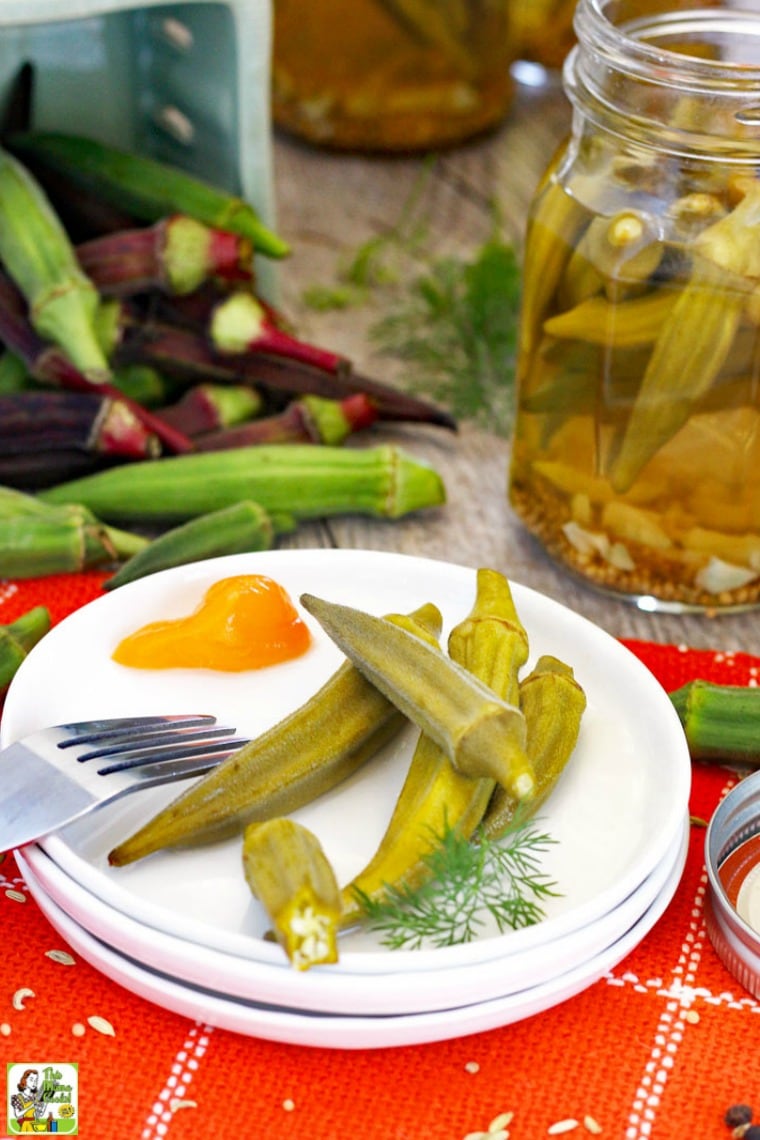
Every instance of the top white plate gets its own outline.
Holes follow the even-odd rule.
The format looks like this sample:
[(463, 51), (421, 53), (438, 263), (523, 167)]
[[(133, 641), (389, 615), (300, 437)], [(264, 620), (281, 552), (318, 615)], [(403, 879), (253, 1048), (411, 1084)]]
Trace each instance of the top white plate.
[[(548, 652), (571, 664), (589, 700), (576, 752), (541, 815), (542, 825), (556, 841), (543, 858), (544, 869), (562, 894), (546, 902), (546, 919), (536, 926), (501, 935), (485, 926), (481, 939), (465, 945), (421, 951), (389, 952), (369, 932), (345, 937), (336, 971), (379, 973), (469, 965), (545, 943), (602, 916), (634, 890), (660, 862), (682, 826), (690, 785), (690, 761), (681, 725), (664, 690), (637, 658), (602, 630), (552, 600), (513, 583), (514, 600), (531, 641), (531, 662)], [(194, 609), (211, 583), (234, 573), (266, 573), (279, 582), (296, 602), (304, 591), (381, 614), (435, 601), (444, 616), (444, 633), (469, 612), (475, 595), (475, 570), (433, 560), (364, 551), (297, 550), (234, 556), (162, 572), (107, 594), (79, 610), (51, 630), (21, 666), (7, 695), (0, 735), (3, 746), (42, 726), (73, 720), (144, 713), (210, 712), (247, 735), (257, 734), (308, 698), (343, 660), (338, 650), (308, 613), (303, 613), (314, 634), (314, 646), (300, 660), (240, 675), (188, 670), (140, 671), (117, 665), (110, 656), (119, 639), (148, 621), (181, 616)], [(163, 788), (127, 798), (47, 838), (42, 847), (67, 873), (111, 907), (147, 925), (206, 946), (287, 966), (279, 947), (264, 940), (266, 917), (250, 894), (241, 871), (238, 840), (158, 854), (128, 868), (108, 868), (107, 852), (178, 790)], [(410, 729), (344, 784), (296, 815), (319, 836), (342, 882), (360, 870), (376, 849), (404, 777), (415, 737)]]

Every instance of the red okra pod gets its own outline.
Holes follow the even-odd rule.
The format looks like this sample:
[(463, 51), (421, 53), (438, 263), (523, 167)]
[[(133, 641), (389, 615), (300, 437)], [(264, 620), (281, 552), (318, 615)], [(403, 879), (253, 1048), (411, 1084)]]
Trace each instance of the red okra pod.
[(36, 451), (47, 452), (73, 449), (96, 455), (135, 459), (154, 458), (160, 453), (158, 438), (147, 430), (125, 402), (99, 393), (28, 390), (0, 396), (0, 450), (7, 456), (24, 454)]
[(218, 277), (227, 282), (250, 282), (253, 277), (253, 250), (249, 239), (228, 232), (211, 228), (183, 215), (173, 215), (148, 226), (105, 235), (76, 246), (78, 262), (104, 296), (128, 296), (154, 289), (180, 295), (191, 294), (209, 279)]
[(194, 440), (198, 451), (212, 451), (270, 443), (310, 443), (336, 446), (343, 442), (348, 435), (371, 425), (377, 418), (376, 411), (371, 401), (361, 393), (340, 401), (328, 400), (312, 396), (306, 396), (292, 402), (280, 413), (254, 420), (223, 430), (213, 431), (199, 436)]
[(34, 330), (28, 320), (25, 300), (15, 285), (7, 276), (0, 272), (0, 341), (23, 361), (31, 375), (36, 379), (71, 391), (92, 392), (123, 400), (149, 432), (153, 433), (170, 452), (181, 453), (192, 450), (192, 442), (171, 426), (164, 424), (134, 401), (124, 395), (110, 381), (95, 381), (83, 374), (58, 347), (42, 339)]
[(428, 401), (357, 373), (350, 367), (340, 372), (330, 373), (293, 360), (261, 353), (245, 353), (226, 357), (214, 352), (203, 335), (192, 329), (164, 322), (146, 321), (129, 328), (116, 354), (115, 363), (148, 363), (172, 376), (181, 376), (197, 382), (203, 380), (235, 384), (245, 383), (270, 392), (293, 396), (314, 395), (329, 399), (341, 399), (360, 392), (370, 398), (375, 406), (379, 420), (430, 424), (456, 431), (456, 421), (450, 414)]

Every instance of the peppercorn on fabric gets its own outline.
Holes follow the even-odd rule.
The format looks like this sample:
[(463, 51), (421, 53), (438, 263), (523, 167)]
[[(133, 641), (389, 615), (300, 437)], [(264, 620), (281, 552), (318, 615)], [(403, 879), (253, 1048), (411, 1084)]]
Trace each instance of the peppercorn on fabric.
[[(100, 1140), (197, 1140), (237, 1134), (276, 1140), (338, 1140), (359, 1135), (364, 1140), (505, 1140), (527, 1140), (546, 1135), (604, 1136), (620, 1140), (668, 1140), (675, 1133), (716, 1138), (731, 1136), (723, 1114), (735, 1103), (750, 1103), (760, 1123), (760, 1083), (756, 1062), (760, 1028), (760, 1004), (723, 968), (706, 935), (703, 910), (706, 891), (703, 825), (736, 778), (725, 768), (695, 764), (690, 808), (693, 819), (686, 866), (675, 896), (657, 925), (626, 959), (584, 992), (552, 1009), (511, 1026), (439, 1043), (377, 1050), (343, 1051), (274, 1043), (232, 1033), (174, 1015), (130, 993), (79, 958), (58, 960), (48, 952), (68, 949), (32, 900), (12, 853), (0, 854), (0, 1059), (8, 1065), (54, 1061), (79, 1065), (78, 1136)], [(628, 645), (669, 692), (699, 676), (719, 683), (756, 684), (760, 679), (760, 657), (629, 641)], [(46, 605), (53, 623), (100, 594), (105, 575), (94, 572), (0, 584), (0, 622), (8, 623), (33, 606)], [(11, 1001), (18, 989), (32, 990), (18, 1010)], [(13, 1135), (11, 1121), (0, 1120), (0, 1134)]]

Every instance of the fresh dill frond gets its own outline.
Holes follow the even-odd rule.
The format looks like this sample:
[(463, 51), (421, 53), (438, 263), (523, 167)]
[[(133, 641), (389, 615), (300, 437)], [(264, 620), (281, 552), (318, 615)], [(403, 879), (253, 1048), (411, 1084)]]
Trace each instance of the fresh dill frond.
[(396, 359), (407, 366), (397, 382), (409, 391), (427, 394), (449, 410), (457, 419), (469, 419), (498, 434), (509, 435), (512, 426), (514, 378), (522, 272), (515, 247), (500, 236), (498, 212), (494, 207), (493, 234), (464, 257), (435, 255), (424, 195), (432, 172), (432, 158), (414, 184), (395, 226), (366, 240), (339, 266), (335, 284), (319, 283), (304, 290), (303, 302), (316, 311), (345, 309), (366, 304), (382, 305), (386, 313), (370, 326), (369, 339), (380, 354)]
[(374, 899), (358, 891), (368, 926), (381, 936), (381, 943), (391, 949), (439, 948), (469, 942), (478, 937), (490, 919), (495, 922), (499, 933), (535, 924), (545, 916), (541, 902), (557, 895), (556, 886), (541, 870), (541, 854), (555, 841), (539, 828), (536, 820), (517, 820), (506, 835), (498, 840), (488, 839), (481, 831), (472, 842), (452, 828), (445, 828), (424, 858), (430, 875), (420, 887), (388, 885), (384, 898)]
[(410, 365), (406, 381), (417, 391), (425, 392), (448, 408), (455, 417), (479, 422), (490, 430), (507, 434), (511, 430), (513, 410), (513, 385), (521, 288), (520, 262), (513, 247), (494, 236), (477, 250), (471, 261), (451, 257), (436, 259), (393, 301), (389, 313), (375, 324), (369, 333), (377, 349)]

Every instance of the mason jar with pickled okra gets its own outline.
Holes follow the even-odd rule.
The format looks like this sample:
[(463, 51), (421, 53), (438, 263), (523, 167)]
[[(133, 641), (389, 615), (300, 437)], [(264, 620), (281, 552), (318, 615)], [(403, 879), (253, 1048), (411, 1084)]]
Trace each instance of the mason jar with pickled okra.
[(275, 125), (310, 143), (339, 151), (408, 152), (449, 147), (498, 125), (512, 106), (513, 86), (510, 68), (516, 54), (510, 30), (512, 0), (307, 0), (273, 0), (272, 108)]
[(509, 487), (511, 505), (551, 556), (590, 583), (649, 609), (674, 611), (743, 608), (760, 605), (760, 7), (755, 0), (732, 0), (731, 5), (626, 0), (580, 0), (574, 19), (578, 43), (566, 60), (562, 81), (573, 108), (572, 132), (541, 180), (530, 211), (526, 235), (515, 429)]

